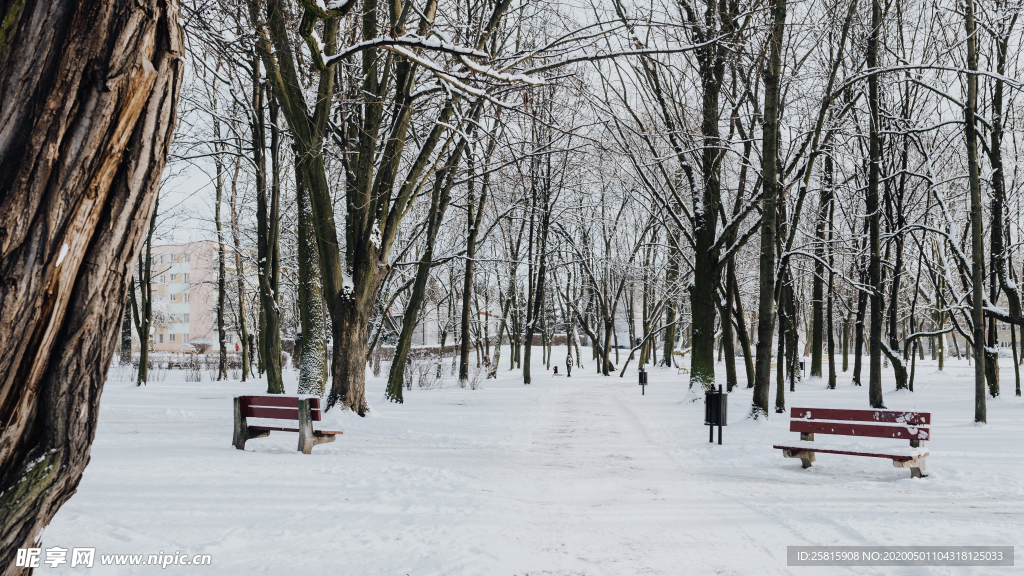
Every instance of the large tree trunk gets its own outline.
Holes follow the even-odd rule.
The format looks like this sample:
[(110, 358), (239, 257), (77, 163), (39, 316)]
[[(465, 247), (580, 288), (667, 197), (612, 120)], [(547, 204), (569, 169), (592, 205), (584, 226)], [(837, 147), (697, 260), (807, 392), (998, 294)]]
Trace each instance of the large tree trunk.
[[(693, 343), (691, 353), (690, 387), (700, 386), (706, 390), (715, 388), (715, 369), (714, 346), (720, 264), (713, 250), (717, 237), (719, 205), (721, 201), (721, 163), (722, 147), (719, 128), (719, 101), (722, 79), (722, 70), (711, 68), (711, 58), (702, 61), (702, 126), (703, 144), (701, 162), (704, 183), (700, 199), (694, 198), (693, 231), (695, 246), (693, 283), (690, 288)], [(721, 61), (717, 55), (714, 59), (715, 65)], [(726, 48), (719, 46), (716, 52)], [(723, 324), (729, 321), (725, 318)]]
[(312, 394), (323, 397), (326, 391), (327, 363), (326, 312), (323, 297), (319, 249), (317, 240), (309, 194), (303, 183), (300, 172), (296, 171), (296, 194), (298, 217), (298, 282), (300, 322), (302, 333), (301, 341), (300, 372), (297, 390), (298, 394)]
[(759, 271), (759, 300), (755, 371), (755, 381), (752, 402), (752, 416), (767, 416), (774, 317), (776, 224), (778, 188), (778, 144), (779, 128), (778, 124), (781, 76), (782, 44), (785, 30), (786, 10), (786, 0), (773, 0), (772, 5), (773, 27), (769, 50), (769, 58), (765, 75), (765, 106), (764, 111), (762, 169), (764, 192), (762, 203), (762, 214)]
[(0, 386), (0, 571), (8, 575), (29, 573), (14, 566), (17, 548), (32, 546), (41, 530), (75, 490), (87, 463), (96, 428), (100, 394), (114, 352), (128, 283), (150, 217), (176, 119), (176, 107), (182, 74), (182, 37), (176, 1), (65, 2), (30, 0), (5, 5), (0, 50), (0, 278)]

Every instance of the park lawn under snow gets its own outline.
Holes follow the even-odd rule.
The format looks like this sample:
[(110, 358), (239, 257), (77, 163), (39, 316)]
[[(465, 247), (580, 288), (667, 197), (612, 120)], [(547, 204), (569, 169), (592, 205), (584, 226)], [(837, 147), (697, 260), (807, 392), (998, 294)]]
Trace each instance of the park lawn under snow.
[[(265, 383), (184, 382), (184, 373), (174, 371), (142, 388), (112, 378), (105, 386), (92, 458), (78, 490), (42, 535), (42, 547), (97, 547), (95, 574), (153, 574), (159, 568), (99, 566), (101, 554), (212, 554), (212, 567), (169, 566), (166, 571), (184, 574), (502, 575), (769, 574), (816, 574), (823, 569), (785, 566), (787, 545), (1019, 545), (1024, 528), (1024, 463), (1019, 446), (1024, 433), (1024, 402), (1014, 396), (1012, 362), (1002, 361), (1003, 397), (989, 400), (988, 425), (973, 424), (973, 368), (954, 360), (942, 373), (930, 362), (917, 364), (916, 392), (896, 392), (889, 373), (883, 381), (887, 408), (934, 413), (926, 479), (917, 479), (883, 459), (822, 454), (808, 471), (795, 459), (785, 459), (771, 445), (799, 439), (788, 431), (788, 415), (772, 414), (768, 422), (747, 419), (750, 390), (733, 391), (724, 445), (708, 444), (702, 402), (686, 402), (688, 377), (672, 369), (653, 369), (643, 397), (632, 370), (623, 378), (594, 375), (592, 362), (569, 378), (552, 376), (536, 361), (534, 383), (526, 387), (506, 366), (479, 390), (460, 389), (450, 376), (446, 388), (407, 390), (404, 406), (383, 400), (385, 374), (367, 379), (372, 416), (364, 418), (332, 410), (318, 428), (345, 430), (335, 443), (315, 447), (311, 456), (296, 452), (297, 434), (281, 433), (249, 441), (244, 452), (232, 448), (232, 396), (263, 393)], [(840, 375), (838, 390), (826, 390), (822, 381), (805, 381), (786, 394), (787, 406), (867, 408), (867, 387), (852, 387), (849, 373)], [(827, 568), (828, 574), (1010, 574), (1014, 568), (919, 567), (915, 568)], [(67, 564), (57, 569), (41, 566), (37, 574), (75, 573)], [(879, 447), (901, 447), (901, 440), (876, 440)], [(297, 373), (286, 371), (293, 392)]]

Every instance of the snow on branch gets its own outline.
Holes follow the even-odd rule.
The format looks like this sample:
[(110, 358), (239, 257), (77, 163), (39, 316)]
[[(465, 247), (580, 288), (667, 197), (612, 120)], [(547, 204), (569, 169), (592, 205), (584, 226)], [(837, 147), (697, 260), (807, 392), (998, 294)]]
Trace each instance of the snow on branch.
[(481, 65), (460, 54), (459, 56), (461, 61), (474, 72), (479, 73), (497, 80), (508, 82), (521, 82), (527, 84), (536, 86), (545, 84), (545, 79), (527, 74), (517, 73), (511, 74), (496, 70), (488, 66)]
[(354, 44), (342, 51), (325, 59), (325, 65), (331, 66), (348, 57), (364, 50), (378, 48), (389, 48), (402, 46), (449, 53), (462, 57), (471, 56), (481, 58), (487, 58), (487, 54), (481, 51), (438, 40), (433, 38), (424, 38), (414, 35), (407, 35), (396, 38), (382, 37)]
[(356, 0), (299, 0), (303, 7), (308, 11), (320, 18), (336, 18), (344, 16), (356, 5)]

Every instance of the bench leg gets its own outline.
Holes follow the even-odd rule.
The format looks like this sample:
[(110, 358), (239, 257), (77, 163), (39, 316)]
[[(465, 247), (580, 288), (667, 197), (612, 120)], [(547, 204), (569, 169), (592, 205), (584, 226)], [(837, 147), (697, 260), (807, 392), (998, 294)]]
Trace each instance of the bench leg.
[(801, 459), (803, 469), (810, 468), (815, 460), (815, 453), (806, 451), (793, 451), (784, 449), (783, 454), (785, 458), (797, 458)]
[(892, 460), (894, 467), (909, 468), (911, 472), (911, 478), (923, 478), (928, 476), (924, 473), (926, 469), (925, 462), (925, 457), (921, 457), (913, 460), (901, 461)]
[(237, 449), (244, 450), (246, 440), (249, 438), (246, 420), (242, 413), (242, 397), (234, 397), (234, 431), (232, 444)]
[(313, 432), (308, 399), (300, 399), (298, 403), (299, 437), (297, 450), (307, 454), (311, 454), (312, 447), (316, 444)]
[(311, 454), (312, 448), (317, 445), (326, 443), (335, 442), (335, 434), (322, 434), (313, 430), (309, 403), (309, 399), (303, 399), (299, 401), (299, 438), (297, 450), (307, 454)]

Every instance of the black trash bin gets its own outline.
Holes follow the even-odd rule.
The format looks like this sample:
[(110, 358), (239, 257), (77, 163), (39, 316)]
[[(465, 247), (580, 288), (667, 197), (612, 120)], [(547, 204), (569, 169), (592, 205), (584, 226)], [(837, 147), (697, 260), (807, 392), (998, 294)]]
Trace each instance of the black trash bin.
[(718, 443), (722, 445), (722, 427), (727, 425), (727, 405), (728, 395), (724, 393), (721, 384), (717, 390), (707, 390), (705, 394), (705, 425), (709, 425), (709, 442), (714, 442), (714, 427), (718, 426)]

